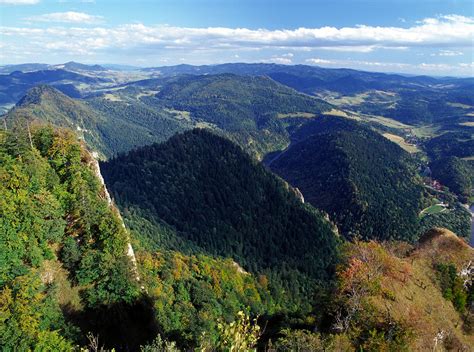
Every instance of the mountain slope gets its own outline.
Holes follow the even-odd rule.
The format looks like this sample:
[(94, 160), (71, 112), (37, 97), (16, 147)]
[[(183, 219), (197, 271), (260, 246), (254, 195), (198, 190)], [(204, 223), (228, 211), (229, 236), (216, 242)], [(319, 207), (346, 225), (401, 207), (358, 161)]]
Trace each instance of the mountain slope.
[(81, 95), (77, 88), (81, 85), (96, 85), (107, 82), (108, 78), (92, 77), (73, 72), (60, 69), (55, 70), (44, 70), (25, 72), (16, 71), (6, 75), (0, 75), (0, 104), (15, 103), (30, 89), (38, 85), (47, 84), (52, 85), (76, 98)]
[(330, 105), (320, 100), (296, 92), (266, 77), (249, 77), (226, 74), (219, 75), (182, 77), (163, 85), (156, 97), (163, 104), (167, 107), (182, 111), (189, 111), (193, 118), (215, 126), (222, 130), (232, 139), (244, 148), (253, 151), (261, 157), (267, 153), (285, 147), (288, 142), (288, 135), (279, 116), (290, 113), (299, 113), (318, 114), (331, 109)]
[(472, 307), (474, 287), (473, 283), (474, 273), (472, 262), (474, 251), (470, 246), (453, 233), (444, 229), (433, 229), (423, 236), (417, 246), (410, 246), (405, 243), (390, 243), (380, 244), (372, 241), (367, 243), (357, 241), (346, 246), (343, 256), (344, 262), (338, 273), (339, 286), (334, 295), (334, 328), (351, 337), (354, 350), (373, 350), (420, 351), (425, 350), (448, 351), (469, 351), (473, 345), (472, 323), (474, 316)]
[(5, 350), (28, 350), (36, 348), (47, 350), (72, 350), (73, 342), (80, 342), (82, 322), (87, 321), (88, 313), (105, 306), (127, 306), (139, 298), (139, 289), (131, 260), (127, 253), (128, 236), (114, 208), (110, 207), (104, 195), (104, 189), (96, 175), (93, 158), (76, 139), (72, 132), (34, 125), (30, 126), (30, 134), (26, 132), (27, 128), (18, 121), (8, 132), (0, 131), (0, 248), (0, 335), (0, 349)]
[(232, 75), (182, 77), (175, 79), (138, 82), (120, 89), (92, 95), (85, 100), (73, 100), (51, 87), (43, 85), (30, 89), (14, 108), (8, 113), (7, 118), (23, 116), (78, 130), (93, 150), (98, 151), (104, 159), (120, 152), (125, 152), (136, 147), (166, 140), (174, 134), (195, 127), (203, 127), (211, 129), (241, 145), (245, 150), (259, 158), (263, 157), (266, 153), (284, 148), (289, 142), (288, 133), (285, 128), (299, 121), (285, 116), (302, 114), (311, 117), (330, 109), (330, 105), (319, 100), (299, 93), (264, 77), (243, 77)]
[(107, 158), (117, 153), (127, 151), (135, 147), (165, 140), (175, 133), (188, 128), (187, 123), (178, 121), (163, 113), (156, 112), (139, 103), (129, 104), (124, 102), (117, 107), (106, 100), (98, 102), (96, 100), (88, 101), (72, 99), (50, 86), (42, 85), (31, 89), (6, 116), (7, 121), (12, 121), (18, 118), (24, 118), (50, 124), (61, 127), (65, 127), (75, 131), (84, 139), (92, 150), (98, 152), (101, 158)]
[(218, 333), (218, 320), (222, 318), (232, 321), (240, 310), (253, 314), (270, 314), (281, 309), (267, 287), (267, 282), (245, 272), (232, 261), (202, 255), (190, 256), (161, 249), (152, 251), (138, 250), (137, 261), (130, 253), (130, 236), (100, 179), (98, 164), (71, 131), (30, 123), (31, 140), (23, 120), (17, 120), (8, 131), (0, 130), (0, 312), (0, 349), (7, 351), (19, 350), (72, 351), (91, 342), (87, 349), (93, 350), (91, 335), (100, 336), (100, 346), (121, 351), (139, 351), (140, 346), (151, 341), (160, 331), (187, 348), (198, 344), (203, 332), (214, 338)]
[(183, 65), (145, 69), (145, 72), (159, 74), (163, 77), (170, 77), (185, 74), (199, 75), (228, 73), (251, 76), (265, 75), (282, 84), (304, 93), (314, 95), (342, 108), (361, 113), (389, 117), (410, 124), (433, 123), (453, 123), (454, 118), (459, 121), (470, 120), (465, 114), (474, 111), (473, 90), (473, 78), (457, 78), (447, 77), (437, 78), (425, 76), (410, 76), (361, 71), (350, 69), (331, 69), (314, 66), (300, 65), (254, 64), (233, 63), (229, 64), (199, 66)]
[(419, 211), (421, 206), (422, 187), (407, 153), (375, 132), (352, 121), (336, 118), (321, 118), (308, 123), (293, 134), (294, 143), (270, 163), (270, 168), (294, 186), (301, 190), (306, 200), (316, 207), (327, 212), (345, 236), (352, 237), (357, 235), (366, 238), (411, 240), (416, 237)]
[(103, 155), (109, 153), (109, 150), (102, 139), (101, 134), (98, 129), (98, 125), (105, 122), (101, 116), (91, 109), (82, 101), (72, 99), (50, 86), (44, 85), (40, 85), (29, 90), (22, 98), (13, 109), (9, 111), (5, 118), (12, 124), (18, 119), (26, 119), (32, 121), (37, 121), (60, 127), (65, 127), (77, 131), (79, 135), (83, 138), (92, 149), (98, 151)]
[(247, 270), (258, 273), (268, 269), (276, 272), (293, 271), (303, 273), (313, 279), (326, 279), (330, 277), (336, 253), (337, 240), (332, 231), (330, 225), (319, 212), (302, 204), (294, 193), (284, 183), (257, 164), (237, 146), (227, 140), (204, 130), (196, 129), (174, 137), (164, 144), (140, 148), (102, 164), (104, 178), (115, 200), (126, 216), (131, 209), (138, 209), (146, 218), (161, 221), (173, 228), (184, 243), (177, 249), (206, 252), (233, 258)]

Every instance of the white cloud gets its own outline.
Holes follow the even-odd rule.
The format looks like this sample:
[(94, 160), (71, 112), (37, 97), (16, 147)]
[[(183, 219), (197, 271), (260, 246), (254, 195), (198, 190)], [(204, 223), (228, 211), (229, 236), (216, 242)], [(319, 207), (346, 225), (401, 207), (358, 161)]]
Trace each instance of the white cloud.
[(70, 11), (66, 12), (59, 12), (46, 14), (25, 18), (25, 20), (35, 22), (55, 22), (68, 23), (89, 24), (98, 23), (102, 21), (104, 17), (100, 16), (90, 15), (85, 13), (79, 12)]
[(318, 58), (310, 58), (312, 59), (307, 59), (304, 61), (310, 64), (319, 65), (324, 64), (328, 65), (332, 64), (336, 64), (336, 62), (331, 60), (322, 59)]
[(266, 59), (260, 60), (260, 62), (265, 63), (272, 63), (288, 65), (292, 64), (292, 59), (293, 55), (292, 53), (289, 53), (278, 56), (276, 54), (269, 59)]
[[(341, 51), (351, 51), (368, 52), (378, 49), (421, 47), (436, 47), (445, 49), (467, 47), (471, 48), (474, 34), (474, 19), (462, 16), (450, 15), (437, 18), (425, 19), (418, 24), (409, 28), (391, 27), (358, 26), (338, 28), (332, 27), (285, 29), (277, 30), (215, 27), (201, 28), (166, 26), (146, 26), (142, 24), (128, 24), (105, 28), (60, 28), (54, 27), (46, 29), (43, 37), (34, 39), (45, 41), (70, 40), (71, 36), (77, 41), (86, 44), (89, 38), (101, 38), (109, 48), (122, 48), (147, 47), (151, 49), (164, 48), (165, 46), (189, 50), (199, 47), (210, 49), (275, 48), (297, 49), (302, 48), (330, 50)], [(73, 11), (69, 12), (46, 14), (31, 18), (28, 20), (64, 22), (81, 24), (97, 22), (101, 17)], [(4, 33), (9, 33), (30, 28), (4, 27), (0, 29)]]
[[(474, 63), (460, 63), (456, 64), (438, 63), (427, 63), (413, 64), (409, 63), (387, 62), (356, 60), (328, 60), (317, 58), (306, 59), (305, 61), (309, 64), (334, 67), (349, 67), (368, 70), (370, 71), (401, 72), (413, 72), (418, 73), (421, 71), (432, 74), (444, 74), (448, 73), (453, 74), (458, 74), (469, 75), (469, 71), (474, 68)], [(470, 73), (472, 76), (472, 71)]]
[(0, 0), (0, 4), (19, 5), (32, 5), (37, 4), (41, 1), (39, 0)]
[(317, 49), (338, 52), (347, 52), (368, 53), (373, 52), (373, 51), (381, 49), (396, 50), (406, 50), (409, 48), (405, 46), (388, 46), (388, 47), (376, 45), (365, 45), (355, 46), (357, 45), (350, 46), (347, 45), (343, 46), (322, 46)]
[(439, 54), (437, 55), (442, 56), (459, 56), (463, 55), (463, 52), (457, 51), (445, 50), (441, 50)]
[(288, 65), (292, 64), (292, 60), (288, 58), (284, 57), (274, 57), (272, 58), (267, 60), (263, 60), (263, 62), (268, 62), (280, 64)]

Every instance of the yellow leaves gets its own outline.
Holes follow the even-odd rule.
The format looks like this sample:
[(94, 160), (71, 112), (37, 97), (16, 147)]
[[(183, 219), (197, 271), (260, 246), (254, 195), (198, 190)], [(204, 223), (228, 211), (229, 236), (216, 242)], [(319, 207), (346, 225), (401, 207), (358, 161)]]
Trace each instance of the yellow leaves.
[(250, 351), (256, 351), (256, 346), (261, 334), (260, 327), (257, 323), (257, 319), (250, 320), (250, 317), (240, 310), (237, 314), (236, 320), (230, 323), (225, 323), (221, 321), (217, 324), (218, 334), (217, 342), (212, 343), (204, 332), (199, 350), (206, 351), (216, 350), (229, 352)]
[(13, 301), (12, 292), (12, 290), (8, 287), (4, 287), (0, 292), (0, 324), (3, 324), (6, 320), (10, 318), (11, 314), (10, 307)]
[(41, 303), (45, 296), (39, 289), (41, 284), (35, 273), (29, 276), (21, 276), (16, 278), (13, 282), (10, 288), (6, 287), (0, 292), (0, 312), (2, 318), (5, 317), (10, 320), (15, 321), (16, 325), (23, 335), (30, 337), (34, 337), (38, 329), (41, 313), (36, 308)]
[(266, 291), (268, 288), (268, 279), (266, 275), (260, 274), (258, 277), (258, 282)]
[(0, 185), (5, 188), (9, 190), (17, 190), (22, 187), (24, 187), (29, 184), (29, 177), (23, 172), (22, 167), (20, 163), (13, 163), (11, 159), (0, 169)]
[(187, 258), (182, 254), (178, 252), (175, 252), (172, 260), (172, 264), (173, 268), (172, 273), (175, 280), (184, 279), (190, 277), (190, 271), (188, 266), (189, 258)]

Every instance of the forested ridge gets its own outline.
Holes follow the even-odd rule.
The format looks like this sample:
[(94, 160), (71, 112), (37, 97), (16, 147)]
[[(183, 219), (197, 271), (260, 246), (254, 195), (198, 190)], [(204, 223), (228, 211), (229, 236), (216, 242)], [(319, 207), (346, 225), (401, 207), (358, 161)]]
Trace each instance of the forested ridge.
[(283, 148), (288, 144), (289, 138), (280, 114), (300, 112), (310, 114), (318, 114), (331, 109), (331, 105), (321, 100), (297, 92), (274, 81), (267, 77), (245, 77), (224, 74), (223, 75), (180, 77), (172, 79), (151, 81), (150, 85), (138, 82), (126, 88), (103, 93), (92, 94), (85, 99), (73, 99), (51, 86), (41, 85), (31, 88), (7, 114), (7, 121), (12, 121), (18, 116), (76, 130), (99, 155), (103, 159), (148, 144), (165, 141), (176, 133), (197, 127), (206, 127), (234, 141), (250, 153), (260, 158), (269, 152)]
[(369, 128), (346, 119), (325, 117), (317, 119), (304, 125), (292, 134), (294, 142), (289, 148), (271, 162), (270, 168), (294, 186), (299, 188), (307, 200), (316, 207), (327, 212), (343, 234), (349, 238), (357, 236), (367, 239), (391, 240), (396, 239), (409, 241), (416, 239), (418, 230), (418, 214), (422, 207), (423, 188), (416, 172), (416, 166), (407, 153), (395, 144), (387, 140)]
[[(301, 203), (285, 183), (271, 174), (253, 160), (238, 147), (225, 139), (205, 130), (197, 129), (174, 137), (164, 144), (144, 147), (101, 164), (105, 180), (115, 200), (125, 214), (139, 214), (128, 219), (130, 226), (143, 229), (141, 217), (152, 220), (155, 224), (148, 222), (150, 232), (147, 241), (163, 246), (193, 253), (201, 250), (215, 255), (230, 256), (247, 270), (258, 274), (268, 270), (282, 274), (294, 272), (297, 281), (302, 273), (315, 280), (327, 280), (331, 275), (336, 256), (337, 239), (331, 228), (331, 224), (316, 210)], [(169, 237), (163, 237), (157, 229), (169, 227)]]
[(424, 145), (427, 153), (431, 160), (430, 166), (433, 177), (449, 188), (449, 190), (460, 197), (460, 201), (464, 203), (469, 203), (473, 196), (472, 191), (474, 187), (474, 163), (472, 159), (474, 155), (474, 141), (471, 126), (471, 130), (452, 132), (447, 132), (428, 140)]

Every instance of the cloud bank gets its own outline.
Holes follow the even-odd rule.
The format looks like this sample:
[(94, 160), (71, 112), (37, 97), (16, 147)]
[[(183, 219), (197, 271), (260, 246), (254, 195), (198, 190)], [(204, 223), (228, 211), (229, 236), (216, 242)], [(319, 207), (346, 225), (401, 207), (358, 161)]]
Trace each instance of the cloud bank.
[[(16, 56), (25, 50), (36, 55), (97, 55), (105, 52), (111, 55), (136, 55), (142, 59), (148, 55), (169, 52), (221, 53), (233, 51), (232, 55), (247, 51), (281, 50), (297, 52), (308, 52), (316, 50), (339, 53), (370, 53), (380, 50), (405, 50), (430, 48), (439, 52), (439, 57), (455, 56), (462, 51), (472, 52), (474, 33), (474, 18), (457, 15), (446, 15), (435, 18), (427, 18), (406, 27), (356, 25), (358, 26), (336, 28), (329, 26), (314, 28), (278, 29), (274, 30), (262, 29), (216, 27), (201, 28), (160, 25), (145, 25), (140, 23), (126, 24), (114, 26), (97, 26), (103, 17), (73, 11), (61, 13), (51, 13), (29, 18), (28, 21), (69, 23), (69, 25), (57, 26), (52, 25), (46, 28), (40, 26), (0, 27), (0, 35), (8, 45), (5, 50)], [(296, 60), (273, 53), (270, 60), (282, 63), (290, 63)], [(97, 24), (94, 26), (84, 26), (84, 24)], [(265, 58), (253, 56), (261, 61)]]

